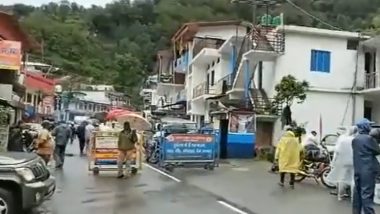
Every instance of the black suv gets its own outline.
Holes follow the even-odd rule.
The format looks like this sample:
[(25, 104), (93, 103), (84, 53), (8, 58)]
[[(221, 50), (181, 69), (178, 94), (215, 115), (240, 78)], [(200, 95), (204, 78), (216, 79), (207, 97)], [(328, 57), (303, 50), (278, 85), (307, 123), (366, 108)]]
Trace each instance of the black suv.
[(45, 200), (53, 195), (55, 191), (55, 180), (53, 176), (52, 177), (45, 163), (40, 157), (33, 153), (16, 153), (8, 152), (6, 153), (0, 153), (0, 214), (19, 214), (24, 211), (29, 210), (42, 204)]

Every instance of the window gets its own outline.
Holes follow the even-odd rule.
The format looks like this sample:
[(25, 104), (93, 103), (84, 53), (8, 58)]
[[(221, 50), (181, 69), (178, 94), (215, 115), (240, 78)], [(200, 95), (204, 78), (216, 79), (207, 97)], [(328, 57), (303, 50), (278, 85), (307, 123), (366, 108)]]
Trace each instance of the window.
[(215, 78), (215, 71), (213, 71), (215, 70), (211, 71), (211, 86), (215, 85), (214, 84)]
[(217, 61), (218, 64), (220, 62), (220, 58), (218, 58)]
[(357, 50), (357, 49), (359, 45), (359, 40), (355, 39), (350, 39), (348, 40), (347, 41), (347, 49), (350, 50)]
[(32, 102), (32, 94), (28, 93), (27, 92), (26, 101), (26, 102), (31, 104)]
[(311, 52), (311, 66), (310, 70), (315, 72), (319, 72), (330, 73), (330, 64), (331, 52), (327, 51), (313, 50)]

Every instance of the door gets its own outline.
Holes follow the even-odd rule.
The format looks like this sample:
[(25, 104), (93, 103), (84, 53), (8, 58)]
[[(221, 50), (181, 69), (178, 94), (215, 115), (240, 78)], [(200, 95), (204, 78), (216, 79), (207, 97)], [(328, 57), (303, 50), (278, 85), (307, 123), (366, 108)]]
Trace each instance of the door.
[(272, 146), (272, 136), (274, 124), (273, 122), (257, 122), (256, 137), (256, 143), (255, 147), (258, 148)]
[(368, 119), (368, 120), (372, 121), (372, 102), (368, 101), (365, 101), (364, 104), (364, 118)]
[(228, 155), (227, 156), (228, 148), (228, 132), (229, 120), (227, 119), (224, 119), (220, 120), (220, 129), (219, 133), (220, 145), (219, 143), (220, 151), (220, 158), (223, 159), (227, 159)]

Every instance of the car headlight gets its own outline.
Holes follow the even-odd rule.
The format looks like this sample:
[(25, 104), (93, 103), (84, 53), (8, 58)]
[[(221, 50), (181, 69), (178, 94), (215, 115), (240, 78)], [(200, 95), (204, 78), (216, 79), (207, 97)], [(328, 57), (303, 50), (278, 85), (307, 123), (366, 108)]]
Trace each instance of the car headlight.
[(17, 174), (19, 175), (28, 182), (33, 181), (31, 180), (35, 179), (35, 177), (32, 171), (33, 170), (31, 170), (28, 168), (19, 168), (17, 169), (16, 170)]

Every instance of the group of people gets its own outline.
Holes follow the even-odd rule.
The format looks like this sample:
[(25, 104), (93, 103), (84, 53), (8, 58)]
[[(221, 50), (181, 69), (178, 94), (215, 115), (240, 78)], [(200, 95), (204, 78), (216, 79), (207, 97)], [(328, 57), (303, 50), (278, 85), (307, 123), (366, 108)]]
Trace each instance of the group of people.
[[(370, 120), (362, 119), (354, 126), (348, 129), (346, 133), (339, 136), (335, 147), (333, 159), (331, 165), (331, 171), (328, 176), (327, 180), (332, 183), (336, 184), (337, 190), (338, 200), (341, 200), (347, 192), (347, 187), (351, 187), (352, 200), (353, 204), (353, 214), (375, 214), (373, 206), (376, 179), (379, 175), (380, 167), (377, 157), (380, 153), (380, 147), (378, 142), (380, 131), (377, 129), (372, 129)], [(286, 132), (281, 139), (276, 150), (275, 158), (279, 165), (280, 179), (280, 186), (284, 186), (284, 182), (285, 174), (290, 173), (290, 186), (294, 189), (294, 184), (295, 176), (299, 171), (301, 160), (301, 156), (305, 146), (314, 142), (312, 140), (303, 146), (299, 140), (297, 135), (293, 132), (291, 128), (287, 128)], [(311, 133), (315, 136), (317, 133)]]

